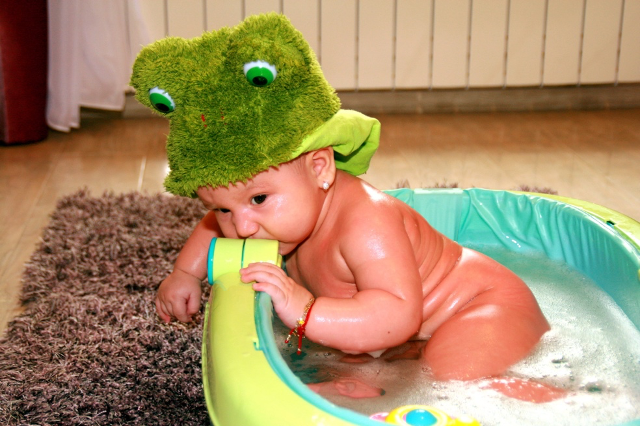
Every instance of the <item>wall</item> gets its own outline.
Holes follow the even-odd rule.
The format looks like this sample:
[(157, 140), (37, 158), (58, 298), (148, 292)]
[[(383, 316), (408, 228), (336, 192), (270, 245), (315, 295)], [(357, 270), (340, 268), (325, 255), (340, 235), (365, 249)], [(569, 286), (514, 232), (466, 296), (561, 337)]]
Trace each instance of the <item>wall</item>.
[(304, 35), (317, 54), (329, 82), (338, 90), (366, 90), (547, 87), (552, 86), (615, 85), (640, 82), (640, 25), (640, 0), (141, 0), (142, 13), (152, 40), (167, 36), (196, 37), (204, 31), (235, 25), (248, 15), (270, 11), (285, 13)]

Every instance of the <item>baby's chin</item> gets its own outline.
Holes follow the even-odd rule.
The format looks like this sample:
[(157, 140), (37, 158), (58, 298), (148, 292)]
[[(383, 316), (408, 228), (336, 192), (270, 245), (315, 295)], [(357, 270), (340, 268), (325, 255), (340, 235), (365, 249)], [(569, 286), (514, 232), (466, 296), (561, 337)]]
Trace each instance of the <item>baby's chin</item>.
[(297, 246), (297, 244), (291, 243), (279, 242), (279, 244), (278, 253), (283, 257), (289, 254), (294, 251)]

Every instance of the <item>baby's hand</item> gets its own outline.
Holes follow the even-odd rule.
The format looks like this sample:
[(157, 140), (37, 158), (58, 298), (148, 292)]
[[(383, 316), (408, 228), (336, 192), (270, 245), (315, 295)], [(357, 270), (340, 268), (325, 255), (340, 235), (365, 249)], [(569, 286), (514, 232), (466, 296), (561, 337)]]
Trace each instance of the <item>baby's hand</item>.
[(159, 316), (165, 323), (169, 323), (174, 317), (183, 322), (188, 322), (192, 320), (192, 315), (199, 311), (202, 291), (201, 288), (201, 281), (197, 278), (183, 271), (176, 269), (160, 284), (156, 298), (156, 308)]
[(243, 282), (248, 283), (254, 281), (253, 289), (257, 291), (262, 291), (270, 295), (276, 312), (285, 325), (292, 327), (296, 326), (296, 320), (302, 316), (305, 307), (313, 295), (306, 289), (287, 276), (285, 272), (278, 266), (268, 263), (254, 263), (240, 270), (241, 278)]

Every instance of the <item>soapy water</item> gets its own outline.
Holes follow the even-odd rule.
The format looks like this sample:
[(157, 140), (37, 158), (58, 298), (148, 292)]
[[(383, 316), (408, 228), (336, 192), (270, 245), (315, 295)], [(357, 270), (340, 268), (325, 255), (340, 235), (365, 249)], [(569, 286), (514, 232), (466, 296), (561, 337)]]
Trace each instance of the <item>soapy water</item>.
[[(552, 328), (543, 337), (532, 354), (509, 369), (504, 376), (533, 380), (566, 390), (566, 396), (557, 400), (539, 404), (512, 399), (486, 387), (491, 378), (470, 382), (453, 381), (439, 382), (432, 379), (427, 368), (417, 360), (386, 361), (393, 352), (365, 363), (344, 363), (342, 352), (303, 340), (303, 355), (295, 356), (295, 348), (282, 342), (288, 331), (276, 317), (274, 321), (274, 332), (283, 357), (293, 372), (305, 383), (316, 383), (345, 378), (354, 378), (371, 386), (383, 389), (382, 395), (374, 398), (356, 399), (339, 395), (322, 395), (329, 401), (367, 416), (409, 404), (432, 405), (455, 417), (465, 414), (474, 417), (484, 425), (613, 425), (640, 419), (640, 332), (614, 301), (590, 279), (561, 262), (551, 260), (542, 254), (522, 254), (499, 248), (478, 246), (473, 248), (492, 257), (518, 274), (531, 288)], [(392, 350), (399, 353), (406, 349), (406, 345)]]

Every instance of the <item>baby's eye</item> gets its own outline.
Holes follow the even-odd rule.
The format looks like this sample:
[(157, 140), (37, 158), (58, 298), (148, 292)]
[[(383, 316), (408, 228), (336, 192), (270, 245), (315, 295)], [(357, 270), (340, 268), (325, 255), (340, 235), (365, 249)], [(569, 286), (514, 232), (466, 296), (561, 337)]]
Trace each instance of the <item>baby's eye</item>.
[(255, 205), (257, 205), (261, 204), (266, 200), (267, 196), (268, 195), (263, 194), (255, 196), (251, 199), (251, 203)]
[(164, 90), (156, 86), (149, 90), (149, 99), (154, 108), (160, 112), (166, 114), (175, 111), (175, 104), (171, 96)]
[(278, 74), (275, 66), (261, 60), (246, 63), (243, 68), (246, 79), (254, 86), (261, 87), (267, 86), (273, 82)]
[(217, 212), (224, 213), (228, 213), (231, 211), (228, 209), (220, 208), (215, 210), (219, 211)]

